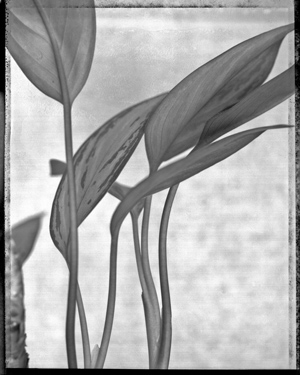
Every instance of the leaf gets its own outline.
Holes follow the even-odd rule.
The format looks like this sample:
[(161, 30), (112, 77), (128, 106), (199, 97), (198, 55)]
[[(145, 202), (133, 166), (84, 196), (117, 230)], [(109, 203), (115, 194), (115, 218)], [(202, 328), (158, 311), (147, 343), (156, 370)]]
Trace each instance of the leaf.
[(50, 159), (50, 175), (53, 176), (59, 176), (64, 174), (67, 170), (67, 165), (66, 163), (56, 159)]
[[(108, 191), (111, 195), (120, 200), (121, 202), (130, 191), (130, 187), (124, 185), (117, 182), (114, 182), (111, 186)], [(66, 163), (56, 159), (51, 159), (50, 162), (50, 174), (53, 176), (61, 175), (65, 173), (66, 169)], [(135, 213), (136, 213), (138, 217), (139, 215), (142, 210), (144, 206), (144, 200), (143, 200), (137, 204), (133, 209)]]
[[(153, 98), (144, 101), (123, 111), (108, 121), (91, 135), (82, 145), (76, 153), (74, 157), (77, 205), (77, 225), (79, 226), (107, 192), (120, 173), (138, 144), (144, 132), (144, 126), (153, 109), (161, 101), (165, 94), (161, 94)], [(50, 221), (50, 234), (55, 245), (62, 253), (66, 258), (66, 254), (69, 232), (69, 212), (68, 208), (69, 200), (67, 185), (66, 174), (61, 179), (53, 204)]]
[(32, 217), (12, 227), (11, 232), (11, 239), (13, 242), (12, 250), (14, 254), (17, 258), (21, 267), (28, 258), (32, 251), (41, 225), (41, 220), (44, 215), (43, 214), (39, 214)]
[[(54, 44), (57, 45), (67, 80), (71, 104), (85, 84), (89, 74), (94, 54), (96, 31), (96, 21), (94, 4), (93, 0), (69, 0), (10, 0), (7, 5), (8, 9), (7, 47), (10, 53), (29, 80), (40, 90), (45, 94), (62, 103), (62, 97), (61, 84), (57, 67), (57, 58)], [(40, 4), (43, 9), (42, 14), (36, 4)], [(41, 16), (44, 12), (46, 19)]]
[(228, 82), (251, 62), (267, 49), (279, 43), (284, 37), (288, 33), (294, 28), (293, 23), (259, 35), (235, 46), (202, 66), (193, 72), (178, 84), (166, 97), (161, 103), (151, 117), (147, 125), (145, 134), (146, 148), (151, 170), (152, 172), (156, 170), (164, 159), (164, 156), (170, 146), (185, 126)]
[(220, 113), (208, 121), (205, 126), (198, 143), (196, 147), (201, 147), (213, 141), (228, 132), (262, 114), (284, 101), (294, 93), (295, 85), (294, 83), (295, 77), (294, 65), (292, 67), (282, 73), (255, 90), (231, 108)]
[(224, 87), (213, 96), (204, 106), (187, 124), (167, 150), (163, 157), (164, 161), (168, 160), (173, 157), (187, 150), (196, 144), (200, 137), (207, 121), (218, 113), (226, 109), (231, 107), (259, 86), (266, 80), (272, 69), (280, 47), (282, 40), (268, 48), (245, 66), (242, 70), (226, 83)]
[(145, 197), (156, 193), (179, 183), (193, 176), (219, 162), (225, 159), (247, 145), (260, 135), (265, 131), (271, 129), (290, 127), (286, 125), (273, 125), (275, 126), (262, 127), (244, 131), (222, 139), (204, 147), (196, 149), (186, 157), (163, 168), (153, 173), (134, 188), (118, 206), (111, 220), (111, 232), (113, 232), (122, 222), (126, 216), (139, 200)]

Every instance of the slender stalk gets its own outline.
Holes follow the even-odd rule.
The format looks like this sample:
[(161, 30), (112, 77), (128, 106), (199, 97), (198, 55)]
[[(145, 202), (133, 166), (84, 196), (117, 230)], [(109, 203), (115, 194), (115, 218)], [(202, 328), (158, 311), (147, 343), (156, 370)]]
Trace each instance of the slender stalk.
[(140, 246), (139, 232), (138, 225), (138, 216), (134, 214), (131, 211), (132, 224), (133, 232), (134, 244), (136, 260), (139, 278), (144, 298), (150, 303), (150, 298), (146, 283), (142, 264)]
[(103, 368), (108, 348), (111, 335), (114, 317), (115, 306), (116, 296), (117, 272), (117, 258), (118, 240), (121, 224), (119, 224), (111, 234), (111, 241), (110, 264), (109, 287), (106, 315), (103, 333), (100, 348), (98, 354), (96, 363), (95, 368)]
[(161, 321), (159, 304), (155, 286), (152, 276), (150, 265), (148, 247), (148, 238), (150, 215), (151, 208), (152, 196), (148, 196), (145, 200), (144, 211), (142, 226), (142, 235), (141, 246), (142, 262), (147, 288), (149, 292), (151, 304), (150, 306), (146, 306), (146, 302), (143, 298), (144, 306), (146, 323), (147, 331), (148, 345), (149, 355), (149, 363), (150, 369), (155, 368), (155, 364), (157, 359), (157, 354), (160, 343), (161, 329)]
[(159, 240), (159, 268), (162, 302), (162, 331), (161, 344), (159, 350), (156, 368), (161, 369), (168, 369), (169, 364), (172, 336), (172, 317), (171, 302), (168, 278), (167, 261), (167, 232), (171, 209), (179, 184), (178, 184), (171, 187), (166, 200), (164, 208), (161, 222)]
[(77, 368), (77, 362), (75, 340), (75, 324), (76, 302), (78, 271), (78, 244), (76, 202), (76, 192), (75, 177), (73, 161), (72, 129), (71, 110), (72, 105), (69, 94), (68, 85), (62, 60), (56, 40), (53, 28), (39, 0), (34, 0), (38, 10), (42, 18), (49, 35), (53, 49), (58, 73), (60, 81), (64, 113), (65, 145), (67, 168), (67, 176), (69, 197), (70, 228), (70, 256), (68, 260), (70, 269), (69, 278), (69, 284), (67, 310), (66, 327), (66, 339), (68, 363), (69, 368)]
[(78, 283), (77, 294), (77, 304), (79, 315), (81, 330), (83, 346), (84, 364), (84, 368), (92, 368), (91, 361), (91, 353), (89, 336), (86, 317), (81, 292)]
[(152, 354), (154, 350), (152, 349), (153, 345), (151, 340), (152, 336), (155, 331), (156, 327), (156, 320), (153, 305), (152, 305), (149, 293), (144, 274), (141, 257), (140, 249), (140, 245), (138, 225), (138, 216), (131, 212), (133, 231), (136, 259), (139, 277), (141, 285), (142, 291), (142, 298), (144, 309), (148, 345), (149, 357), (149, 367), (153, 368), (155, 361), (155, 359)]

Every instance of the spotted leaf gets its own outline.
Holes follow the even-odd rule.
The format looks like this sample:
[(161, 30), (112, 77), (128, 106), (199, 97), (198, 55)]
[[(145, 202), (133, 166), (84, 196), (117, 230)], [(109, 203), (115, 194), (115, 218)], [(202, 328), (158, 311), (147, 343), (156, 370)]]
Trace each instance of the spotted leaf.
[[(77, 225), (79, 226), (99, 202), (109, 189), (116, 179), (130, 157), (140, 140), (144, 132), (144, 127), (148, 117), (157, 104), (161, 101), (165, 94), (163, 94), (137, 104), (123, 111), (108, 121), (91, 135), (82, 145), (74, 156), (75, 178), (76, 186), (77, 208)], [(53, 242), (66, 258), (67, 255), (67, 248), (69, 233), (69, 198), (67, 184), (66, 174), (64, 174), (61, 180), (55, 196), (52, 208), (50, 223), (50, 231)]]

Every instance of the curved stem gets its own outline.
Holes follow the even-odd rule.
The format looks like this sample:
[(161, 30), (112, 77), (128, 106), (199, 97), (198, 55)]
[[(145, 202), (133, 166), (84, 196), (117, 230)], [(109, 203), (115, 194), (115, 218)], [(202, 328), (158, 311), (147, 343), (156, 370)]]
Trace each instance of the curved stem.
[(107, 306), (106, 315), (103, 333), (102, 339), (96, 363), (95, 368), (103, 368), (108, 348), (111, 335), (114, 317), (115, 306), (116, 296), (117, 272), (117, 258), (118, 240), (121, 224), (119, 224), (111, 234), (111, 241), (110, 264), (109, 287)]
[(159, 350), (157, 364), (157, 369), (167, 369), (169, 364), (172, 336), (172, 320), (171, 301), (169, 288), (167, 264), (167, 232), (171, 209), (179, 184), (178, 184), (171, 187), (166, 200), (164, 208), (161, 222), (159, 240), (159, 270), (161, 287), (162, 305), (162, 331), (161, 344)]
[(89, 336), (86, 317), (81, 292), (78, 283), (77, 294), (77, 304), (79, 315), (81, 330), (83, 346), (84, 364), (84, 368), (91, 368), (91, 353)]
[(145, 299), (150, 302), (150, 298), (147, 287), (146, 283), (143, 269), (142, 264), (140, 248), (139, 230), (138, 227), (138, 219), (137, 215), (136, 215), (131, 212), (132, 224), (133, 232), (134, 244), (136, 260), (139, 278), (143, 294)]
[(77, 368), (77, 362), (75, 340), (75, 326), (76, 304), (77, 285), (78, 273), (78, 245), (76, 201), (76, 192), (75, 177), (73, 161), (72, 129), (71, 112), (72, 105), (70, 99), (67, 80), (57, 42), (54, 36), (55, 34), (53, 28), (43, 7), (40, 3), (40, 0), (34, 0), (48, 33), (53, 49), (61, 88), (64, 113), (65, 145), (67, 168), (67, 176), (69, 197), (70, 229), (70, 244), (71, 248), (69, 252), (70, 256), (68, 259), (70, 271), (69, 276), (69, 284), (67, 310), (66, 327), (66, 337), (68, 364), (69, 368)]
[(139, 234), (138, 227), (138, 216), (131, 212), (133, 231), (136, 259), (139, 277), (142, 290), (142, 300), (144, 308), (146, 327), (148, 345), (149, 357), (149, 362), (150, 368), (153, 368), (156, 359), (152, 355), (153, 351), (152, 346), (153, 348), (152, 340), (153, 332), (155, 332), (157, 323), (156, 319), (156, 315), (154, 313), (154, 309), (152, 304), (144, 274), (141, 257), (140, 246)]
[(150, 369), (154, 368), (156, 363), (161, 333), (161, 321), (159, 305), (158, 299), (154, 282), (152, 276), (150, 265), (148, 247), (148, 238), (150, 215), (151, 208), (152, 196), (148, 196), (145, 200), (144, 211), (142, 226), (142, 234), (141, 247), (142, 263), (147, 287), (150, 296), (151, 306), (147, 306), (143, 299), (144, 305), (147, 333), (148, 343), (149, 357), (149, 363)]

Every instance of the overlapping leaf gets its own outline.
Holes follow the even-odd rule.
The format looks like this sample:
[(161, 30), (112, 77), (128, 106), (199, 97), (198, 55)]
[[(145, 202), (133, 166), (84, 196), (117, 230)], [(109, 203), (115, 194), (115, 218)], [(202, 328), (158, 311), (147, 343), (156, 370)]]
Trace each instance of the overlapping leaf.
[(218, 113), (232, 106), (258, 87), (266, 80), (272, 69), (278, 54), (279, 48), (283, 39), (267, 49), (255, 58), (248, 61), (248, 63), (242, 70), (226, 83), (224, 87), (214, 95), (194, 117), (188, 122), (184, 128), (178, 135), (174, 141), (167, 150), (163, 157), (164, 162), (165, 161), (181, 153), (194, 146), (201, 135), (207, 121)]
[[(56, 43), (63, 66), (67, 81), (70, 99), (72, 103), (85, 84), (89, 74), (94, 53), (96, 30), (96, 20), (93, 0), (47, 0), (9, 0), (8, 5), (8, 13), (9, 17), (7, 38), (8, 42), (7, 46), (11, 54), (29, 80), (44, 93), (59, 102), (63, 103), (60, 78), (57, 67), (57, 59), (53, 43)], [(39, 6), (43, 9), (41, 14)]]
[(211, 142), (230, 131), (260, 115), (281, 103), (293, 94), (295, 89), (294, 81), (295, 79), (294, 65), (287, 70), (253, 91), (247, 96), (235, 105), (228, 109), (220, 113), (208, 121), (205, 126), (198, 143), (196, 147), (201, 147)]
[[(118, 176), (134, 150), (144, 132), (144, 126), (151, 112), (166, 94), (163, 94), (142, 102), (125, 110), (107, 122), (89, 137), (78, 150), (74, 157), (77, 205), (77, 225), (79, 226), (82, 222), (104, 196)], [(50, 231), (53, 242), (66, 258), (66, 254), (69, 232), (69, 211), (68, 206), (69, 202), (66, 175), (64, 175), (57, 190), (53, 204), (50, 222)]]
[(189, 121), (218, 93), (238, 74), (252, 61), (256, 59), (268, 49), (279, 44), (287, 33), (293, 30), (293, 24), (289, 25), (283, 26), (257, 36), (237, 45), (210, 61), (193, 72), (176, 86), (166, 97), (161, 103), (151, 117), (146, 128), (146, 148), (150, 166), (152, 171), (156, 170), (164, 159), (168, 149)]
[(153, 173), (134, 188), (118, 206), (112, 218), (111, 227), (112, 232), (120, 225), (126, 216), (139, 200), (145, 197), (156, 193), (179, 183), (225, 159), (247, 145), (264, 132), (269, 129), (287, 128), (287, 125), (273, 125), (275, 126), (262, 127), (238, 133), (220, 140), (201, 148), (196, 149), (186, 157), (163, 168)]

